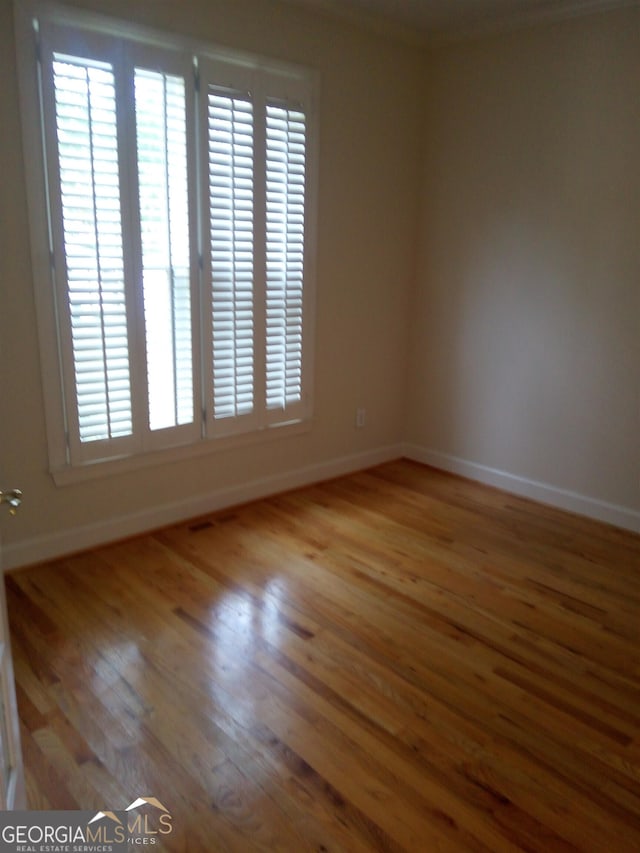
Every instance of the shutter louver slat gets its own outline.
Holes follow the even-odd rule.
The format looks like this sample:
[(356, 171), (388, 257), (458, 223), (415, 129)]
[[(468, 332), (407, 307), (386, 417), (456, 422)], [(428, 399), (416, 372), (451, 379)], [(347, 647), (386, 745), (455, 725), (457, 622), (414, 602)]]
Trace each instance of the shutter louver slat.
[[(54, 54), (53, 77), (63, 233), (79, 436), (81, 443), (130, 435), (132, 431), (131, 398), (126, 317), (116, 124), (115, 82), (112, 67), (77, 58)], [(86, 349), (92, 352), (91, 368), (86, 363)]]
[(184, 78), (136, 67), (134, 75), (140, 222), (142, 245), (142, 266), (150, 430), (157, 430), (193, 422), (194, 413), (190, 275), (186, 105)]
[(302, 399), (302, 319), (303, 297), (305, 175), (305, 115), (300, 111), (268, 104), (266, 131), (266, 256), (266, 405), (269, 410), (285, 410)]
[(251, 103), (244, 97), (217, 93), (213, 87), (209, 87), (207, 98), (208, 142), (208, 192), (211, 257), (211, 326), (213, 341), (213, 415), (216, 420), (248, 414), (253, 411), (254, 356), (253, 271), (253, 112)]

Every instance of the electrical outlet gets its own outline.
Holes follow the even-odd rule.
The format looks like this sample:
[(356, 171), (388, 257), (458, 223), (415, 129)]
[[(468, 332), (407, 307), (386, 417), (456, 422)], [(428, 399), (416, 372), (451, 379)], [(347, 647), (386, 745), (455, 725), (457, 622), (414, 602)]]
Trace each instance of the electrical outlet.
[(366, 423), (366, 409), (361, 407), (356, 409), (356, 428), (363, 428)]

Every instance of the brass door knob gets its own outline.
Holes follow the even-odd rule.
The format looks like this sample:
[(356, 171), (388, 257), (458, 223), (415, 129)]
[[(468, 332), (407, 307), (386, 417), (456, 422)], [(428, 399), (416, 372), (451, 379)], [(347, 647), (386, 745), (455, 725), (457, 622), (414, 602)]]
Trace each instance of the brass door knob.
[(22, 502), (22, 491), (18, 489), (13, 489), (5, 491), (0, 490), (0, 504), (7, 504), (9, 507), (9, 511), (11, 515), (15, 515)]

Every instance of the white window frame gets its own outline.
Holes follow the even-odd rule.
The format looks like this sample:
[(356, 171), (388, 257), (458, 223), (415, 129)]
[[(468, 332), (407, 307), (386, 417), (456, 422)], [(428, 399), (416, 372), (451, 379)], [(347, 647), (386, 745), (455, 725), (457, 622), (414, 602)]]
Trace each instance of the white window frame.
[[(56, 483), (60, 485), (183, 459), (246, 444), (299, 434), (311, 428), (313, 397), (313, 367), (315, 312), (315, 257), (317, 189), (318, 128), (317, 124), (318, 76), (313, 70), (258, 56), (245, 54), (105, 17), (38, 0), (15, 0), (14, 10), (34, 289), (37, 316), (50, 471)], [(196, 418), (202, 405), (202, 420), (195, 426), (172, 428), (174, 439), (161, 436), (162, 430), (134, 436), (131, 442), (124, 442), (121, 456), (101, 459), (98, 452), (83, 453), (77, 446), (73, 455), (65, 404), (63, 360), (51, 246), (55, 238), (49, 218), (49, 201), (45, 167), (45, 140), (42, 126), (40, 100), (39, 41), (34, 30), (34, 20), (42, 27), (78, 28), (95, 36), (122, 37), (132, 53), (152, 58), (155, 51), (174, 52), (176, 67), (183, 67), (198, 55), (200, 79), (214, 73), (216, 85), (248, 89), (259, 103), (275, 97), (302, 104), (306, 117), (304, 279), (303, 302), (304, 340), (302, 366), (303, 398), (285, 422), (272, 412), (251, 420), (245, 432), (230, 435), (212, 425), (210, 390), (200, 374), (200, 364), (195, 364)], [(206, 330), (207, 304), (206, 218), (194, 210), (192, 222), (192, 267), (198, 279), (192, 285), (192, 314), (200, 319), (192, 328), (197, 341), (194, 352), (210, 350)], [(206, 188), (195, 161), (195, 153), (190, 150), (190, 181), (198, 182), (192, 189), (190, 206), (201, 205)], [(258, 219), (265, 217), (264, 188), (258, 187), (254, 205)], [(264, 344), (263, 321), (258, 322), (257, 345)], [(125, 155), (134, 158), (135, 140), (128, 140)], [(264, 131), (256, 126), (257, 145), (264, 147)], [(256, 233), (264, 232), (264, 222), (257, 221)], [(141, 308), (138, 304), (133, 313), (133, 323)], [(137, 386), (132, 387), (134, 406)], [(257, 376), (256, 388), (264, 377)], [(130, 225), (123, 221), (123, 231)]]

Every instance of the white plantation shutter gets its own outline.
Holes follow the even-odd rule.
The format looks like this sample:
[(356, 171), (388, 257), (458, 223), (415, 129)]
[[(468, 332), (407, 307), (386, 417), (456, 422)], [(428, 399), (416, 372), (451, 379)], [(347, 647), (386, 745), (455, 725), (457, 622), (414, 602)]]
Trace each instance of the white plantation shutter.
[[(170, 35), (140, 33), (72, 10), (59, 13), (42, 6), (34, 31), (40, 84), (37, 108), (25, 111), (42, 126), (24, 127), (42, 146), (45, 168), (39, 184), (33, 209), (47, 209), (47, 220), (34, 216), (34, 261), (52, 469), (58, 473), (76, 466), (299, 422), (309, 417), (310, 285), (307, 258), (308, 153), (310, 80), (306, 72), (214, 49), (194, 55), (189, 45)], [(45, 276), (42, 258), (52, 259)]]
[(187, 164), (187, 141), (185, 83), (181, 77), (140, 68), (134, 68), (137, 155), (146, 354), (149, 427), (153, 431), (193, 422), (194, 411), (190, 276), (190, 231)]
[(254, 267), (253, 106), (248, 96), (223, 93), (209, 85), (207, 93), (208, 171), (208, 208), (210, 251), (213, 409), (214, 422), (252, 414), (254, 406)]
[(61, 204), (67, 293), (79, 441), (85, 443), (131, 435), (132, 430), (131, 389), (125, 295), (123, 249), (120, 203), (114, 74), (110, 66), (79, 58), (55, 54), (52, 62), (59, 179), (59, 200)]
[(303, 335), (304, 231), (305, 193), (305, 114), (300, 110), (267, 103), (266, 108), (266, 385), (266, 405), (268, 410), (274, 410), (277, 417), (293, 417), (293, 409), (302, 401)]

